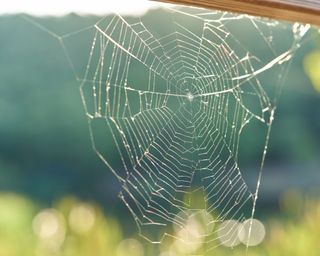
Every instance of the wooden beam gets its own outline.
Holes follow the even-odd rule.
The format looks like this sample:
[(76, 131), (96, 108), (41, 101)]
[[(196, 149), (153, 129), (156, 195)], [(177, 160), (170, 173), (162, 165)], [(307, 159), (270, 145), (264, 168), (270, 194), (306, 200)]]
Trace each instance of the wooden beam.
[(250, 15), (266, 17), (275, 19), (279, 20), (283, 20), (295, 22), (308, 23), (320, 26), (320, 0), (154, 0), (156, 1), (193, 6), (226, 11), (249, 14)]

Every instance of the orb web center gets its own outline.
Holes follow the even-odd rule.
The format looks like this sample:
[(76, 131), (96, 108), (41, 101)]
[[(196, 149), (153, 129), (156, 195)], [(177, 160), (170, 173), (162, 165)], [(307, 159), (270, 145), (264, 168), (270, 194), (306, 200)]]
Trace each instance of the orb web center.
[(188, 100), (191, 101), (194, 99), (194, 95), (190, 92), (188, 92), (187, 95)]

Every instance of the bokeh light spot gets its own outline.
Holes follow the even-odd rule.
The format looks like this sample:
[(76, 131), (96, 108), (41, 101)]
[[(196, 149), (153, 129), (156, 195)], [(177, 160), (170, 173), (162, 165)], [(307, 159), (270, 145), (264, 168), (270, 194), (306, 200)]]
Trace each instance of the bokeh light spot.
[(144, 255), (144, 251), (142, 246), (140, 242), (135, 239), (126, 239), (122, 241), (121, 241), (118, 246), (117, 248), (117, 252), (116, 256), (142, 256)]
[[(239, 228), (238, 237), (239, 235), (239, 240), (244, 244), (248, 246), (254, 246), (258, 245), (264, 240), (266, 232), (263, 223), (256, 219), (249, 219), (245, 221), (244, 221)], [(251, 232), (250, 229), (250, 225), (251, 227)]]
[(68, 219), (70, 227), (72, 230), (78, 233), (84, 233), (90, 230), (93, 226), (94, 225), (96, 216), (94, 208), (91, 205), (83, 203), (82, 203), (75, 205), (71, 210)]

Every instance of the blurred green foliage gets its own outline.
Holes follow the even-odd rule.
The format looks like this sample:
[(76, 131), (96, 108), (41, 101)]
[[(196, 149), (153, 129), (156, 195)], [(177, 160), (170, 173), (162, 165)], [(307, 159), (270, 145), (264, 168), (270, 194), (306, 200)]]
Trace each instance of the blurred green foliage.
[[(154, 245), (145, 241), (137, 234), (133, 234), (129, 237), (125, 236), (122, 229), (122, 218), (104, 215), (100, 207), (94, 203), (83, 202), (73, 197), (66, 197), (58, 201), (50, 209), (43, 209), (36, 203), (20, 195), (5, 193), (0, 193), (0, 200), (1, 209), (0, 214), (0, 255), (6, 256), (37, 255), (47, 256), (51, 255), (60, 256), (66, 255), (71, 256), (123, 256), (127, 255), (140, 256), (173, 255), (177, 256), (194, 255), (203, 255), (204, 247), (198, 248), (196, 252), (188, 253), (181, 253), (172, 245), (177, 241), (173, 238), (166, 240), (160, 245)], [(314, 256), (319, 255), (320, 247), (319, 239), (320, 235), (320, 202), (312, 199), (306, 199), (300, 194), (296, 192), (290, 192), (283, 197), (281, 204), (287, 205), (282, 208), (285, 219), (273, 218), (265, 220), (267, 235), (265, 241), (257, 247), (249, 247), (248, 256), (256, 256), (280, 256), (287, 255), (296, 256), (307, 255)], [(246, 248), (242, 245), (232, 249), (221, 246), (204, 255), (243, 255)]]
[(304, 62), (304, 66), (305, 70), (309, 77), (316, 91), (320, 92), (320, 51), (318, 50), (319, 51), (314, 51), (310, 53), (305, 57)]

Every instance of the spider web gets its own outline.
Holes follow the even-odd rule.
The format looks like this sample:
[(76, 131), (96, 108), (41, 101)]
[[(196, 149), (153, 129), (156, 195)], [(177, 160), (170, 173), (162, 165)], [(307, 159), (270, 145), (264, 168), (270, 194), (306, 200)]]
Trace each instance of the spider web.
[[(94, 150), (119, 181), (122, 188), (119, 196), (132, 214), (141, 235), (152, 242), (160, 242), (166, 237), (172, 236), (186, 243), (205, 243), (208, 251), (218, 246), (222, 237), (232, 247), (239, 231), (236, 224), (254, 217), (264, 162), (278, 97), (290, 61), (308, 27), (255, 18), (248, 16), (183, 7), (163, 10), (160, 18), (109, 16), (98, 21), (95, 25), (77, 32), (61, 36), (48, 32), (58, 38), (81, 85), (81, 95), (87, 116)], [(255, 129), (261, 129), (260, 159), (256, 171), (254, 186), (248, 184), (246, 170), (240, 167), (241, 149), (245, 147), (242, 137), (255, 137), (253, 133), (244, 133), (251, 123), (256, 123)], [(80, 78), (67, 46), (67, 39), (88, 30), (94, 31), (89, 56), (84, 75)], [(285, 34), (290, 38), (287, 44), (279, 44), (279, 38)], [(205, 223), (200, 229), (194, 219)], [(248, 38), (249, 34), (255, 36), (255, 41)], [(224, 225), (229, 220), (236, 220)]]

